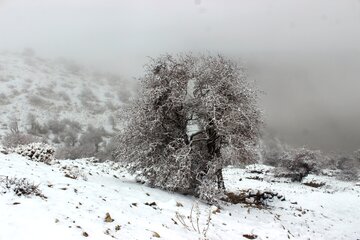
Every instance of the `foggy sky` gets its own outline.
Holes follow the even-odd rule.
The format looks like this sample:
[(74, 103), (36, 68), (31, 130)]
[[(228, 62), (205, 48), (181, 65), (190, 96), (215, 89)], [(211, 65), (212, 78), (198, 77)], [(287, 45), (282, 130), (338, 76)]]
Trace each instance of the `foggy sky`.
[(188, 51), (200, 52), (221, 53), (237, 59), (241, 58), (248, 64), (250, 77), (255, 80), (266, 93), (262, 98), (268, 128), (282, 136), (286, 140), (298, 145), (305, 144), (327, 150), (333, 149), (354, 150), (360, 146), (360, 0), (110, 0), (0, 0), (0, 49), (19, 51), (25, 47), (32, 47), (40, 56), (55, 57), (62, 56), (72, 58), (84, 63), (114, 71), (128, 78), (142, 75), (142, 66), (147, 60), (147, 56), (155, 56), (167, 52), (172, 53)]

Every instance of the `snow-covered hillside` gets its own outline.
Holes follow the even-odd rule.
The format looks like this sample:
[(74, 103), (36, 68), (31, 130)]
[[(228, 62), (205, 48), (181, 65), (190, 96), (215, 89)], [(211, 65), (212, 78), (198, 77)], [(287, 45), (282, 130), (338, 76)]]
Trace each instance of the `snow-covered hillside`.
[[(0, 154), (0, 212), (0, 240), (87, 239), (202, 239), (202, 234), (198, 234), (191, 225), (188, 218), (196, 200), (195, 198), (151, 188), (139, 183), (118, 164), (109, 162), (97, 163), (87, 160), (60, 161), (51, 165), (31, 161), (15, 154)], [(285, 196), (285, 201), (274, 199), (267, 208), (255, 208), (244, 205), (224, 205), (220, 211), (203, 203), (199, 204), (200, 220), (199, 225), (200, 231), (207, 226), (209, 211), (211, 212), (211, 219), (207, 233), (207, 239), (298, 239), (345, 239), (360, 239), (360, 187), (352, 182), (341, 182), (329, 177), (308, 176), (305, 181), (325, 182), (324, 186), (316, 188), (299, 183), (289, 183), (280, 179), (273, 178), (264, 167), (257, 165), (255, 171), (250, 166), (246, 169), (228, 168), (225, 173), (227, 188), (231, 190), (244, 189), (269, 189)], [(4, 179), (13, 179), (15, 177), (19, 179), (24, 178), (38, 186), (40, 193), (35, 196), (16, 196), (13, 188), (5, 188)], [(183, 219), (188, 229), (179, 221), (180, 215), (185, 215)], [(196, 219), (196, 204), (192, 218)], [(263, 173), (258, 172), (259, 167)]]
[(84, 125), (91, 124), (95, 126), (103, 126), (109, 125), (108, 122), (109, 117), (114, 115), (114, 111), (122, 104), (122, 100), (126, 99), (128, 92), (124, 82), (119, 77), (106, 74), (95, 73), (66, 60), (52, 60), (44, 59), (31, 55), (2, 52), (0, 58), (0, 136), (6, 131), (10, 122), (14, 118), (18, 120), (21, 128), (25, 127), (29, 113), (33, 114), (40, 123), (53, 119), (57, 120), (66, 118), (77, 121)]

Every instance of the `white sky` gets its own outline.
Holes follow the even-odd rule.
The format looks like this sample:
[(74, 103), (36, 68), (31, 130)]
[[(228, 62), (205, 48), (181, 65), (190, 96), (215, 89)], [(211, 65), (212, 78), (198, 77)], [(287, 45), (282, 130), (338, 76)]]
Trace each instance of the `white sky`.
[(209, 50), (210, 51), (243, 55), (254, 52), (268, 51), (311, 51), (315, 50), (334, 51), (350, 50), (360, 52), (360, 0), (354, 0), (161, 0), (0, 0), (0, 48), (11, 48), (18, 49), (29, 46), (42, 53), (48, 54), (81, 57), (93, 61), (105, 62), (121, 69), (123, 74), (136, 75), (146, 60), (145, 56), (151, 56), (166, 52)]

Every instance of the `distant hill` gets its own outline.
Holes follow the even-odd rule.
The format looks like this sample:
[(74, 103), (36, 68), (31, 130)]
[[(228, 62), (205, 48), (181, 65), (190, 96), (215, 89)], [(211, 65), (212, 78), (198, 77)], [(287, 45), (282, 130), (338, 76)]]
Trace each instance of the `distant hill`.
[(30, 51), (26, 51), (23, 53), (10, 53), (6, 52), (0, 53), (0, 136), (2, 136), (7, 132), (10, 123), (16, 119), (19, 124), (19, 129), (24, 130), (28, 128), (28, 124), (29, 114), (39, 122), (43, 124), (50, 120), (56, 120), (67, 119), (78, 122), (83, 126), (91, 124), (95, 127), (103, 126), (110, 131), (113, 127), (117, 109), (128, 100), (130, 93), (125, 81), (118, 76), (104, 73), (97, 73), (93, 70), (84, 68), (68, 60), (62, 59), (50, 60), (37, 57)]

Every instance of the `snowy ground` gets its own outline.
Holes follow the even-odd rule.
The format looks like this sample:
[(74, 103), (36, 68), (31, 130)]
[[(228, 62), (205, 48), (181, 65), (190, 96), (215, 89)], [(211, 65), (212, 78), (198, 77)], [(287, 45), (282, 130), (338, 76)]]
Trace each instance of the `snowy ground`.
[[(106, 163), (95, 163), (83, 160), (63, 161), (51, 166), (27, 160), (15, 154), (4, 155), (0, 153), (0, 178), (9, 177), (25, 178), (38, 185), (45, 199), (37, 196), (19, 197), (10, 191), (4, 194), (0, 183), (0, 240), (57, 239), (158, 239), (201, 239), (202, 236), (192, 229), (187, 218), (188, 230), (176, 217), (176, 212), (188, 216), (196, 199), (151, 188), (139, 183), (122, 168), (116, 164)], [(274, 190), (286, 197), (285, 201), (275, 200), (269, 203), (269, 208), (262, 209), (250, 208), (244, 205), (225, 206), (217, 213), (211, 215), (211, 220), (207, 235), (207, 239), (245, 239), (244, 234), (255, 236), (259, 239), (360, 239), (360, 187), (352, 183), (340, 182), (330, 177), (316, 177), (316, 181), (326, 182), (325, 186), (318, 188), (309, 187), (299, 183), (288, 183), (272, 177), (268, 174), (257, 174), (243, 169), (229, 168), (225, 174), (227, 188), (232, 190), (249, 188)], [(200, 203), (200, 230), (205, 227), (210, 207)], [(106, 213), (109, 213), (113, 221), (105, 222)], [(64, 175), (77, 175), (79, 179), (72, 179)], [(316, 176), (311, 176), (305, 181), (310, 181)], [(257, 177), (261, 179), (247, 179)]]

